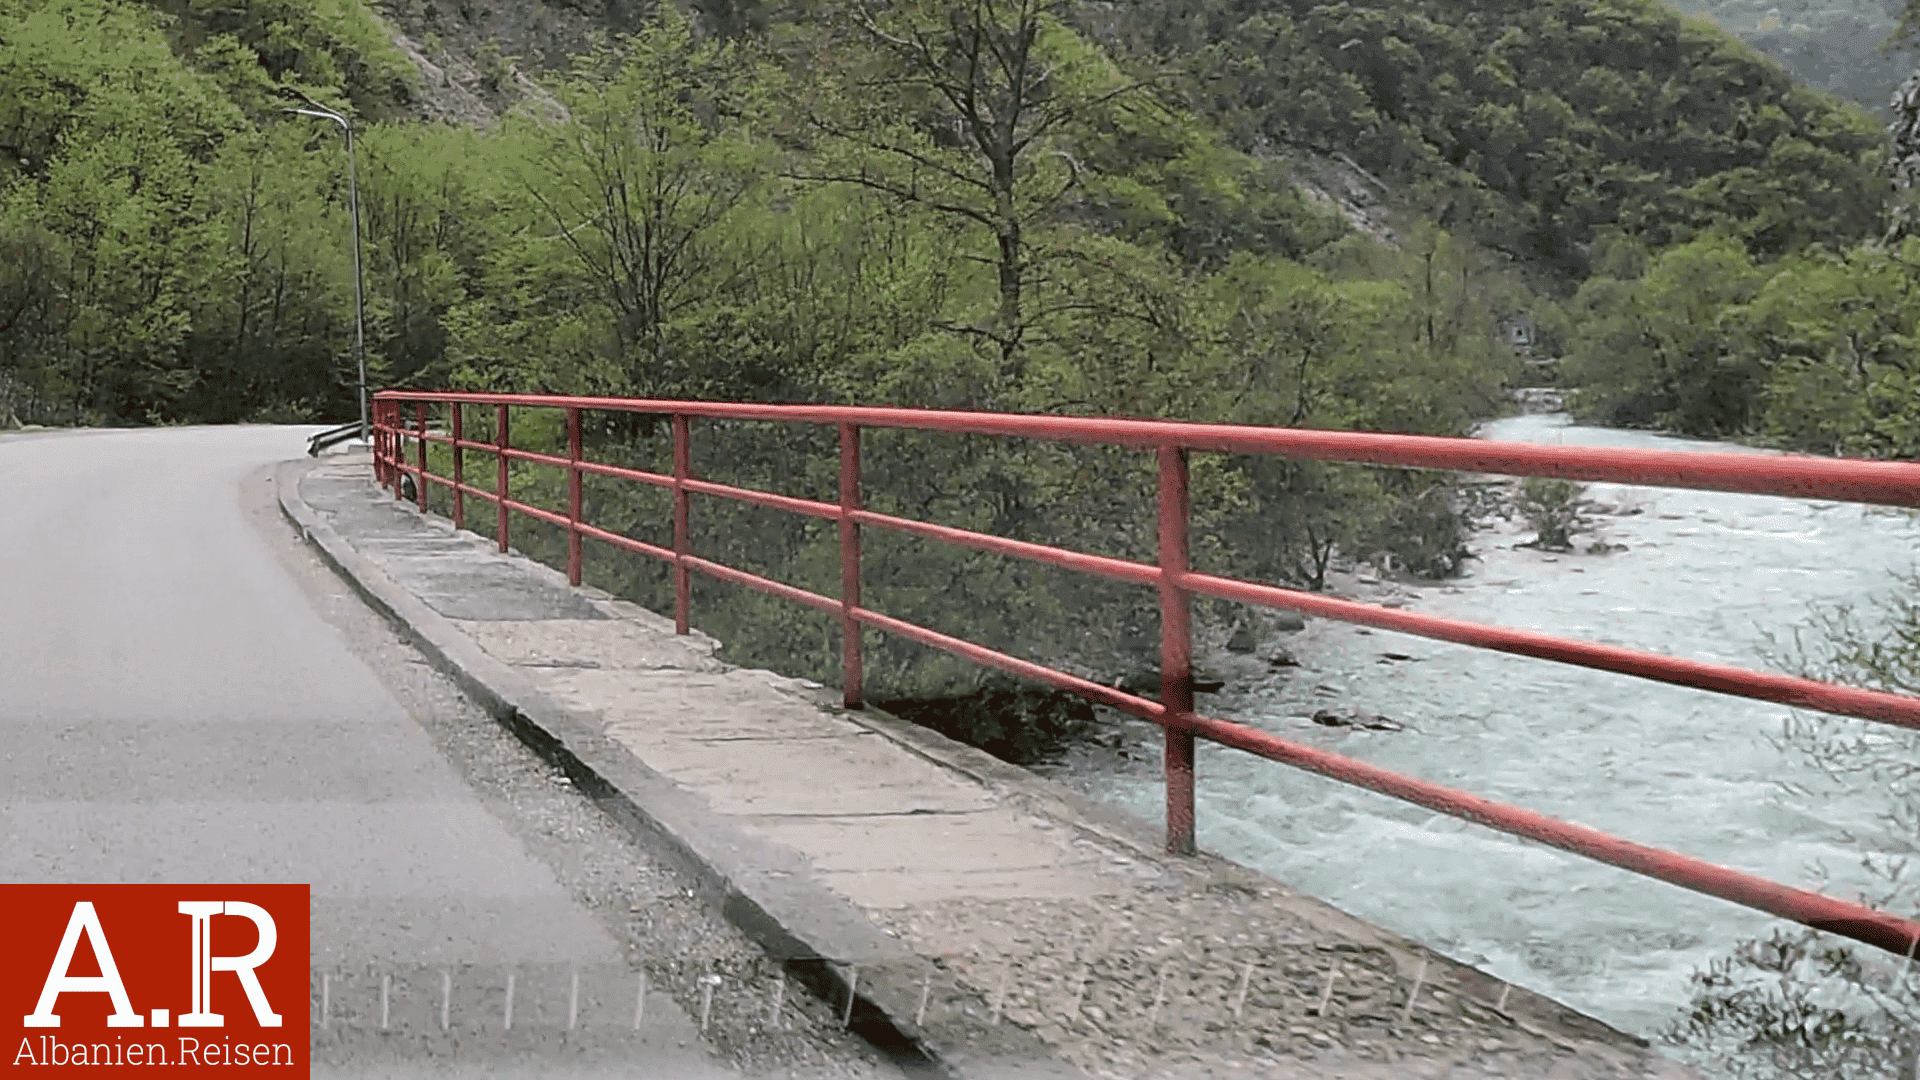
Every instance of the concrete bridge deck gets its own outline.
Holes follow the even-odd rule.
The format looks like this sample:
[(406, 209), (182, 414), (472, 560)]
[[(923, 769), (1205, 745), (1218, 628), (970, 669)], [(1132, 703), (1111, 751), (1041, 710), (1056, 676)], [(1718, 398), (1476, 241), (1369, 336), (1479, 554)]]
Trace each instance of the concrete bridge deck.
[(578, 786), (629, 827), (666, 838), (732, 920), (839, 1002), (852, 986), (851, 1022), (878, 1040), (896, 1039), (926, 1057), (928, 1074), (975, 1078), (1031, 1076), (1361, 1078), (1685, 1078), (1697, 1075), (1591, 1018), (1472, 969), (1221, 858), (1165, 856), (1157, 829), (977, 751), (873, 710), (848, 712), (825, 687), (721, 662), (711, 638), (674, 636), (671, 621), (592, 589), (569, 589), (562, 575), (398, 502), (374, 485), (365, 453), (283, 465), (278, 482), (283, 509), (332, 565), (493, 713), (571, 771)]

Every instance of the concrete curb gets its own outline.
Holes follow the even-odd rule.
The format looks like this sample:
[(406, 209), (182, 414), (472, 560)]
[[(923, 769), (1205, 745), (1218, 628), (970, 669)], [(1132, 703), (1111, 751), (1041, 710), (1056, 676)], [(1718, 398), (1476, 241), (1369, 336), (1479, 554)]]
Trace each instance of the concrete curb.
[(784, 964), (790, 974), (829, 1001), (851, 1002), (848, 1026), (919, 1076), (965, 1080), (948, 1055), (932, 1044), (914, 1020), (927, 963), (875, 925), (847, 899), (819, 882), (805, 856), (721, 821), (702, 799), (646, 766), (587, 719), (550, 700), (506, 664), (489, 656), (447, 619), (395, 583), (379, 567), (356, 551), (299, 495), (299, 479), (325, 460), (292, 460), (277, 466), (274, 477), (282, 512), (333, 571), (479, 705), (544, 758), (566, 771), (578, 787), (621, 825), (651, 844), (664, 846), (721, 906), (722, 915)]

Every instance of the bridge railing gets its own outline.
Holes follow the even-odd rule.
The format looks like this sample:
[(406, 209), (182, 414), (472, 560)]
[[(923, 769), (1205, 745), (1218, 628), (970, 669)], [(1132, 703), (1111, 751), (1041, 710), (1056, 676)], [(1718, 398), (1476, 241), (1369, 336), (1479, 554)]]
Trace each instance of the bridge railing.
[[(1920, 946), (1920, 922), (1764, 879), (1403, 775), (1234, 722), (1198, 715), (1194, 709), (1190, 601), (1196, 595), (1244, 602), (1689, 687), (1920, 729), (1920, 698), (1428, 615), (1197, 572), (1188, 565), (1190, 452), (1281, 455), (1295, 458), (1920, 507), (1920, 464), (1783, 456), (1538, 446), (1467, 439), (1155, 421), (829, 406), (744, 404), (473, 393), (389, 391), (375, 395), (375, 471), (380, 482), (394, 487), (409, 474), (422, 511), (434, 484), (450, 489), (454, 523), (464, 528), (466, 495), (496, 506), (496, 542), (505, 551), (512, 510), (566, 529), (569, 581), (580, 584), (582, 540), (589, 538), (665, 561), (673, 568), (676, 630), (688, 633), (691, 572), (750, 587), (838, 616), (843, 630), (843, 698), (848, 709), (862, 705), (862, 626), (874, 627), (1156, 722), (1163, 728), (1167, 849), (1180, 855), (1194, 852), (1194, 739), (1203, 738), (1907, 956)], [(1155, 453), (1158, 464), (1158, 559), (1150, 564), (1062, 549), (872, 512), (861, 505), (861, 431), (890, 428), (1122, 446)], [(861, 528), (884, 529), (1157, 588), (1161, 600), (1161, 699), (1143, 698), (888, 616), (861, 603)], [(839, 597), (828, 597), (696, 556), (689, 531), (689, 499), (695, 495), (730, 499), (838, 522), (842, 574)], [(693, 470), (691, 428), (694, 418), (833, 425), (839, 432), (839, 493), (833, 503), (701, 481)], [(665, 487), (673, 496), (673, 547), (649, 544), (582, 521), (581, 477), (590, 473)], [(671, 418), (671, 476), (582, 458), (582, 411), (639, 413)], [(511, 446), (508, 408), (551, 408), (565, 413), (568, 453), (564, 458)], [(566, 469), (568, 505), (564, 513), (513, 500), (508, 484), (511, 459)], [(465, 439), (462, 420), (470, 406), (495, 410), (494, 441)], [(465, 452), (487, 452), (496, 460), (492, 491), (466, 481)], [(426, 465), (432, 442), (452, 448), (452, 477), (435, 476)], [(447, 432), (427, 428), (428, 408), (447, 406)]]

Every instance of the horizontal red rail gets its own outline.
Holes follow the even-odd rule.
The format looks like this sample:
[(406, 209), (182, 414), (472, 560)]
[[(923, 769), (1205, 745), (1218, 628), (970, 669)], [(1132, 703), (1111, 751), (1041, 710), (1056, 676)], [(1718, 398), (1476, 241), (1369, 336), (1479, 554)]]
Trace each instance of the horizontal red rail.
[(1265, 454), (1341, 462), (1711, 490), (1920, 508), (1920, 464), (1821, 458), (1783, 454), (1704, 453), (1510, 444), (1458, 438), (1127, 419), (1037, 416), (871, 407), (749, 404), (526, 395), (406, 392), (407, 401), (574, 408), (734, 420), (801, 422), (964, 433), (1150, 448), (1169, 446), (1209, 452)]
[(1265, 605), (1467, 645), (1631, 675), (1646, 679), (1920, 729), (1920, 699), (1878, 691), (1846, 687), (1812, 680), (1553, 636), (1545, 633), (1497, 627), (1371, 605), (1202, 574), (1186, 575), (1183, 586), (1199, 594)]
[[(1640, 451), (1499, 444), (1477, 440), (1168, 422), (820, 406), (794, 406), (483, 394), (384, 392), (376, 396), (376, 474), (385, 484), (413, 474), (423, 510), (429, 482), (453, 488), (457, 523), (465, 493), (496, 503), (499, 546), (507, 547), (507, 510), (516, 510), (570, 530), (569, 580), (580, 582), (580, 536), (670, 562), (676, 569), (676, 624), (686, 632), (689, 570), (765, 592), (842, 617), (848, 706), (860, 706), (860, 626), (869, 626), (1153, 720), (1166, 728), (1169, 850), (1192, 852), (1192, 740), (1199, 737), (1904, 954), (1920, 941), (1920, 923), (1786, 886), (1392, 772), (1193, 711), (1187, 603), (1194, 594), (1246, 602), (1679, 685), (1920, 729), (1920, 699), (1376, 606), (1191, 571), (1186, 564), (1186, 451), (1269, 453), (1323, 460), (1715, 490), (1920, 507), (1920, 465), (1771, 455)], [(859, 497), (859, 431), (865, 426), (1097, 443), (1155, 449), (1160, 457), (1160, 561), (1153, 566), (866, 511)], [(873, 611), (859, 603), (859, 526), (871, 526), (1159, 588), (1162, 596), (1162, 696), (1158, 703)], [(690, 549), (686, 499), (696, 493), (840, 522), (844, 595), (832, 598), (694, 556)], [(834, 423), (841, 434), (841, 500), (836, 504), (715, 483), (692, 476), (687, 419)], [(676, 537), (671, 551), (582, 522), (579, 480), (582, 473), (630, 479), (670, 489)], [(579, 412), (585, 408), (672, 416), (674, 476), (581, 460)], [(566, 458), (511, 447), (505, 435), (508, 407), (562, 407), (568, 415), (569, 454)], [(509, 459), (568, 470), (570, 513), (562, 515), (513, 500), (506, 492)], [(500, 464), (494, 493), (460, 483), (463, 452), (492, 452)], [(462, 439), (462, 406), (491, 405), (498, 414), (496, 443)], [(452, 446), (456, 480), (449, 482), (426, 471), (426, 442)], [(441, 402), (452, 408), (452, 437), (427, 431), (424, 407)], [(400, 443), (410, 437), (422, 446), (418, 465), (408, 465)], [(400, 402), (416, 403), (415, 431), (402, 427)]]
[(866, 609), (862, 608), (853, 612), (861, 622), (999, 669), (1010, 673), (1077, 693), (1103, 704), (1158, 722), (1164, 722), (1167, 714), (1166, 706), (1085, 679), (1013, 657), (1003, 653)]
[(1696, 859), (1619, 839), (1603, 832), (1402, 775), (1326, 751), (1315, 749), (1237, 723), (1198, 717), (1195, 731), (1210, 740), (1414, 803), (1433, 810), (1554, 846), (1577, 854), (1848, 937), (1904, 955), (1916, 939), (1920, 924), (1858, 905), (1770, 882)]
[(1137, 584), (1154, 585), (1161, 579), (1161, 569), (1155, 566), (1108, 557), (1063, 550), (1042, 545), (866, 511), (856, 511), (849, 515), (855, 523), (874, 525), (978, 550), (1013, 556)]

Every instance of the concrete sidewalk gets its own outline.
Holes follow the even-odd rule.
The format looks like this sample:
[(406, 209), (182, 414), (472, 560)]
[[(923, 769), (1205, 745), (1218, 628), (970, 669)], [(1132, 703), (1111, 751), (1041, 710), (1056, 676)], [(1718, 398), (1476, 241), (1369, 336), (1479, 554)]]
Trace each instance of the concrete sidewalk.
[(873, 1039), (924, 1059), (931, 1073), (964, 1077), (1117, 1076), (1686, 1078), (1695, 1075), (1598, 1022), (1299, 895), (1253, 871), (1211, 856), (1166, 857), (1157, 829), (941, 736), (871, 710), (850, 713), (820, 685), (723, 664), (706, 636), (675, 637), (669, 620), (593, 589), (569, 589), (563, 576), (397, 501), (373, 484), (367, 455), (289, 462), (279, 471), (281, 505), (327, 560), (503, 722), (571, 772), (578, 786), (630, 827), (665, 841), (704, 882), (726, 915), (821, 992), (851, 1005), (851, 1023)]

